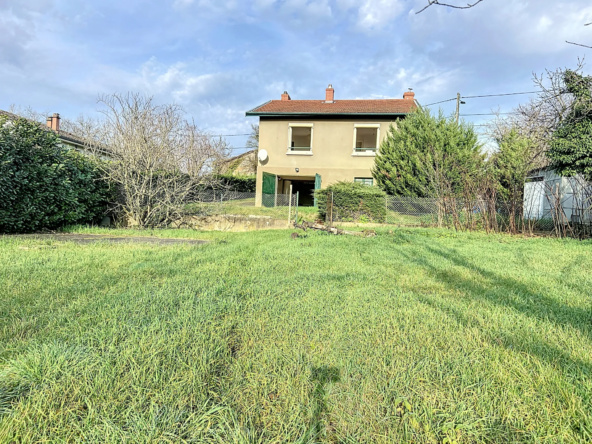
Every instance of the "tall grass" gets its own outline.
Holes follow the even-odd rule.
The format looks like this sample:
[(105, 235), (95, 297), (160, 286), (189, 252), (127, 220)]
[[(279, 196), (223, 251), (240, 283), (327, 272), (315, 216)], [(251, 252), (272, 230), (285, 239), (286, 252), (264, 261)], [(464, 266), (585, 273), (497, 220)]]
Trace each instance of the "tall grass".
[[(514, 442), (559, 443), (592, 441), (592, 271), (591, 242), (549, 239), (528, 239), (434, 230), (410, 229), (380, 232), (374, 239), (311, 233), (292, 241), (289, 231), (205, 234), (212, 242), (206, 245), (85, 244), (2, 237), (0, 246), (0, 442), (250, 442), (435, 443)], [(162, 236), (191, 237), (190, 230), (156, 232)]]

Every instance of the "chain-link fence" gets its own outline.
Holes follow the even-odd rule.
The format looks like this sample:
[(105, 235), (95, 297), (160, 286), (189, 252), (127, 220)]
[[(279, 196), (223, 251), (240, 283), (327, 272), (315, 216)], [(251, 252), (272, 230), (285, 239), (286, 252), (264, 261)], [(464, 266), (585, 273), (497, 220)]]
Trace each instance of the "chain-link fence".
[(293, 220), (292, 216), (296, 211), (296, 195), (282, 194), (273, 195), (263, 194), (258, 206), (256, 193), (241, 192), (221, 190), (208, 190), (199, 192), (194, 197), (193, 202), (187, 205), (187, 214), (193, 216), (209, 216), (224, 215), (247, 216), (267, 216), (277, 219)]
[[(472, 199), (446, 198), (428, 198), (389, 196), (367, 196), (363, 198), (354, 199), (350, 196), (345, 197), (335, 192), (328, 192), (326, 198), (321, 199), (322, 204), (319, 210), (319, 217), (328, 224), (349, 222), (389, 224), (408, 227), (444, 227), (460, 229), (480, 229), (497, 232), (553, 232), (558, 235), (580, 237), (592, 235), (592, 194), (577, 192), (569, 194), (560, 194), (551, 186), (542, 183), (536, 187), (528, 187), (523, 199), (516, 201), (502, 199), (498, 196), (488, 196)], [(586, 187), (585, 191), (592, 190)]]
[(304, 220), (310, 221), (321, 220), (328, 224), (341, 223), (377, 223), (408, 227), (444, 227), (462, 229), (483, 229), (487, 231), (527, 232), (548, 231), (561, 235), (582, 237), (592, 235), (592, 188), (587, 186), (580, 189), (573, 185), (570, 193), (560, 193), (558, 187), (541, 182), (526, 185), (523, 200), (516, 202), (489, 197), (473, 199), (426, 198), (374, 195), (358, 199), (328, 191), (325, 199), (319, 199), (319, 208), (298, 206), (298, 195), (280, 194), (263, 194), (258, 202), (256, 194), (232, 191), (201, 191), (194, 197), (194, 201), (187, 205), (187, 214), (193, 216), (233, 215), (238, 216), (262, 216), (289, 221)]

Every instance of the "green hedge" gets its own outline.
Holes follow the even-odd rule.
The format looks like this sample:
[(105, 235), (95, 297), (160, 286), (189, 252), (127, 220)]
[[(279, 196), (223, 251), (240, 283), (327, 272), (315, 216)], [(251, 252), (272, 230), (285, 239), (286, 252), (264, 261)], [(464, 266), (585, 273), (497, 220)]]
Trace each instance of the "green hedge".
[(334, 220), (354, 221), (362, 221), (382, 223), (386, 221), (386, 193), (377, 187), (365, 185), (360, 183), (342, 181), (331, 185), (324, 189), (315, 191), (315, 196), (318, 203), (318, 211), (321, 218), (325, 220), (327, 211), (327, 198), (332, 191), (333, 195), (333, 216)]
[(57, 135), (26, 119), (9, 121), (5, 118), (0, 118), (0, 232), (8, 233), (29, 232), (46, 228), (51, 229), (67, 224), (86, 223), (97, 221), (106, 213), (108, 203), (113, 194), (107, 183), (101, 180), (99, 172), (94, 161), (74, 151), (61, 147)]
[(243, 176), (223, 175), (219, 175), (218, 178), (221, 182), (221, 186), (229, 189), (233, 191), (242, 192), (250, 192), (254, 193), (256, 189), (256, 176)]

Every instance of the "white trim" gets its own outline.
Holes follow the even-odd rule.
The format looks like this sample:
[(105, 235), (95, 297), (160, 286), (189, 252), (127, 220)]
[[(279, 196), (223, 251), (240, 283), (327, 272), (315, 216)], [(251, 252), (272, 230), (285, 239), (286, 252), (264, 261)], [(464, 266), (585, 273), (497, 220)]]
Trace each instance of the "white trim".
[(287, 154), (285, 155), (294, 155), (307, 156), (311, 156), (314, 154), (311, 152), (297, 152), (289, 151), (285, 153)]
[[(367, 157), (374, 157), (379, 150), (380, 144), (380, 132), (381, 124), (374, 124), (369, 123), (365, 124), (354, 124), (353, 139), (353, 145), (352, 156)], [(370, 128), (377, 129), (377, 134), (376, 147), (374, 151), (366, 152), (356, 152), (357, 132), (357, 128)]]
[[(314, 130), (314, 123), (289, 123), (288, 146), (286, 154), (293, 155), (312, 155), (313, 146)], [(292, 137), (292, 127), (298, 128), (299, 127), (310, 128), (311, 130), (310, 151), (295, 152), (291, 150), (292, 146), (291, 147)]]

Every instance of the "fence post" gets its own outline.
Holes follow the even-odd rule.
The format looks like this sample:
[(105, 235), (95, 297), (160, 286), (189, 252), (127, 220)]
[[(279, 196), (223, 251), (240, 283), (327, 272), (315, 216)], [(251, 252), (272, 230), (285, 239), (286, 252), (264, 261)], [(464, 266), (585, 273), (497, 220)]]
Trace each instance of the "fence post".
[(295, 211), (295, 222), (297, 225), (298, 221), (298, 215), (299, 197), (299, 192), (298, 190), (296, 194)]
[(333, 197), (334, 195), (332, 190), (331, 195), (331, 210), (330, 223), (330, 227), (334, 226), (333, 225), (333, 209), (334, 201)]
[(288, 221), (288, 225), (290, 224), (291, 220), (291, 216), (292, 198), (292, 184), (290, 184), (289, 195), (289, 210)]

